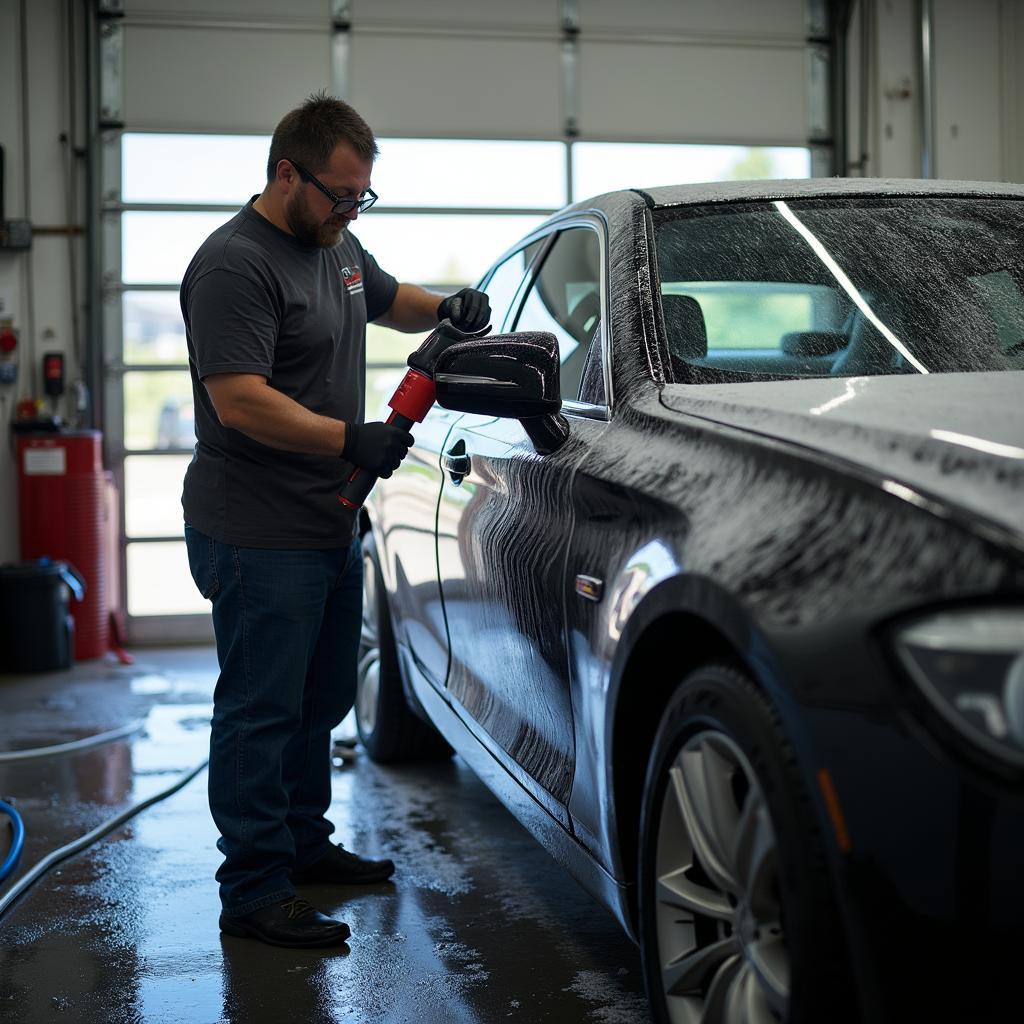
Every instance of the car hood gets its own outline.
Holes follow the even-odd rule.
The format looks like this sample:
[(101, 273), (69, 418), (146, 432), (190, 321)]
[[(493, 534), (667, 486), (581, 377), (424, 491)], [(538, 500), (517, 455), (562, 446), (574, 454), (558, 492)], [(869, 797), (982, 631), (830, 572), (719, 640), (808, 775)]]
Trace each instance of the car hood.
[(862, 467), (881, 479), (889, 490), (911, 500), (919, 500), (907, 490), (969, 512), (981, 522), (995, 523), (1024, 541), (1024, 371), (837, 378), (713, 385), (667, 385), (662, 392), (662, 404), (671, 410), (789, 442)]

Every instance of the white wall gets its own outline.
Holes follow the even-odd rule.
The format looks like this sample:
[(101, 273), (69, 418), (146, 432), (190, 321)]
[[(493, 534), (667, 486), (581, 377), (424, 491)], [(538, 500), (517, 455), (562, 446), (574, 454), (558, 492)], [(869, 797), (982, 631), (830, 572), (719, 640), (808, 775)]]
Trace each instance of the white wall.
[[(1024, 45), (1024, 0), (933, 0), (935, 177), (947, 179), (1024, 181), (1024, 73), (1021, 68)], [(854, 7), (850, 59), (849, 133), (851, 162), (858, 160), (860, 16), (863, 3), (871, 4), (873, 13), (867, 174), (888, 177), (919, 177), (922, 172), (921, 74), (919, 63), (920, 20), (918, 0), (858, 0)]]
[[(71, 5), (55, 0), (31, 0), (23, 5), (15, 0), (0, 0), (0, 142), (6, 153), (6, 218), (19, 219), (27, 216), (22, 113), (21, 8), (27, 10), (28, 56), (25, 66), (28, 76), (27, 109), (31, 218), (36, 226), (60, 227), (68, 224), (66, 201), (65, 149), (59, 138), (68, 128), (67, 82), (61, 16)], [(19, 336), (19, 380), (15, 387), (0, 385), (0, 563), (18, 558), (15, 464), (8, 435), (14, 400), (41, 393), (41, 356), (44, 351), (65, 352), (66, 379), (72, 381), (80, 374), (73, 343), (68, 237), (57, 235), (36, 236), (30, 252), (0, 252), (0, 293), (12, 299)], [(82, 293), (83, 240), (74, 240), (79, 270), (79, 297)], [(29, 300), (29, 272), (34, 290), (34, 321)], [(84, 105), (84, 89), (78, 88), (79, 99)]]

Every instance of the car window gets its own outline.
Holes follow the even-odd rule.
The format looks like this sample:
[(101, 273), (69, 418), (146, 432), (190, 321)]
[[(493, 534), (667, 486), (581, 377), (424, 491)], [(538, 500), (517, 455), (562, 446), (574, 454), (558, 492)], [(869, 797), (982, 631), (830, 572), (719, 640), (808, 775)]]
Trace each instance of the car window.
[(600, 246), (597, 232), (583, 227), (564, 230), (556, 238), (528, 291), (514, 329), (520, 331), (549, 331), (558, 341), (561, 363), (561, 393), (563, 400), (579, 400), (582, 377), (601, 317), (600, 294)]
[(675, 379), (695, 383), (837, 375), (841, 376), (1024, 369), (1024, 202), (965, 197), (875, 197), (867, 196), (732, 204), (712, 208), (678, 207), (655, 212), (656, 254), (665, 337)]
[(697, 303), (703, 316), (708, 351), (781, 351), (786, 335), (800, 332), (840, 330), (850, 304), (839, 302), (833, 290), (822, 286), (763, 281), (709, 282), (663, 282), (661, 286), (662, 295), (688, 295)]
[(1009, 352), (1016, 347), (1024, 344), (1024, 293), (1019, 283), (1008, 270), (999, 270), (994, 272), (972, 277), (972, 282), (979, 288), (989, 313), (995, 323), (1000, 347), (1005, 352)]
[(580, 385), (579, 396), (581, 402), (603, 406), (608, 404), (605, 386), (603, 364), (602, 326), (599, 322), (596, 328), (584, 366)]
[(519, 291), (529, 265), (542, 245), (544, 240), (540, 240), (518, 251), (496, 266), (485, 279), (482, 288), (488, 295), (492, 312), (492, 323), (497, 334), (504, 330), (511, 310), (515, 308), (514, 299)]

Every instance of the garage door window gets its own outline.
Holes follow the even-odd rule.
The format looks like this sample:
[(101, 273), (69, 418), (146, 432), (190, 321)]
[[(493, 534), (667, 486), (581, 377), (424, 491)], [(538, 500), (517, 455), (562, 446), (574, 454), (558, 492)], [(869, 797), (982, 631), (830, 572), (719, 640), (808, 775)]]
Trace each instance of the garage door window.
[[(202, 241), (264, 187), (269, 135), (127, 133), (121, 136), (119, 198), (105, 213), (119, 243), (104, 253), (108, 272), (119, 293), (107, 314), (108, 422), (104, 425), (113, 450), (124, 452), (119, 468), (124, 498), (127, 609), (133, 638), (147, 634), (140, 618), (194, 614), (209, 609), (190, 582), (181, 534), (181, 482), (194, 444), (194, 417), (186, 346), (177, 293), (185, 269)], [(445, 291), (478, 281), (498, 251), (513, 244), (568, 200), (565, 144), (551, 141), (382, 139), (372, 181), (382, 200), (372, 214), (358, 219), (357, 235), (382, 266), (399, 278)], [(367, 333), (367, 414), (372, 415), (392, 392), (418, 339), (371, 324)]]
[(709, 145), (579, 142), (572, 147), (574, 197), (583, 198), (622, 188), (642, 188), (689, 183), (749, 179), (782, 178), (806, 178), (811, 176), (810, 152), (805, 147), (754, 147), (730, 145)]

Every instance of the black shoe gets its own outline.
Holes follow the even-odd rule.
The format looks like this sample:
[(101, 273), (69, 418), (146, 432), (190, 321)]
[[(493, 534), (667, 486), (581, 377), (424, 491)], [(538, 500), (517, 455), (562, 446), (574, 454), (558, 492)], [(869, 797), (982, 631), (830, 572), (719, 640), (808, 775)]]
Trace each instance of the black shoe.
[(291, 877), (294, 883), (367, 884), (385, 881), (394, 873), (395, 865), (390, 859), (374, 860), (360, 857), (338, 846), (331, 845), (327, 853), (311, 865), (305, 868), (293, 870)]
[(220, 915), (220, 930), (229, 935), (242, 937), (250, 936), (272, 945), (297, 948), (315, 948), (342, 945), (351, 933), (348, 925), (323, 915), (306, 901), (298, 897), (292, 897), (280, 903), (269, 905), (245, 915), (235, 916)]

